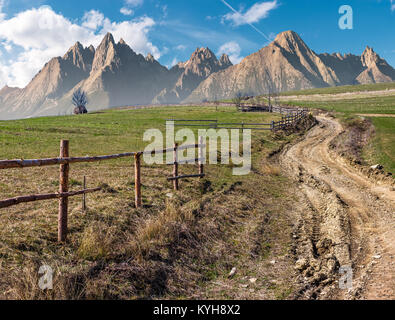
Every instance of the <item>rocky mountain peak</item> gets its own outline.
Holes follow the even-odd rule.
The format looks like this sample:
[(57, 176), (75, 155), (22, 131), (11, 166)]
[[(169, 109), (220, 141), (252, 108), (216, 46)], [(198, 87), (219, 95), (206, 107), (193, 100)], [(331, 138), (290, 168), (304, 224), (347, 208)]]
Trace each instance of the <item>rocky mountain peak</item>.
[(185, 68), (184, 75), (193, 74), (199, 77), (203, 77), (205, 78), (212, 73), (219, 71), (221, 67), (220, 63), (214, 53), (208, 48), (197, 48), (193, 53), (188, 61), (184, 63), (182, 67)]
[(66, 54), (64, 55), (62, 59), (67, 62), (68, 62), (82, 70), (86, 72), (89, 72), (91, 68), (93, 60), (94, 54), (94, 48), (93, 51), (89, 48), (84, 48), (80, 42), (76, 42), (76, 44), (70, 48)]
[(14, 87), (10, 87), (7, 85), (6, 85), (1, 89), (0, 90), (0, 96), (4, 96), (10, 93), (11, 92), (18, 90), (21, 90), (18, 88)]
[(362, 65), (368, 68), (372, 67), (378, 63), (379, 63), (381, 59), (380, 58), (378, 54), (374, 52), (373, 48), (370, 48), (368, 45), (361, 56)]
[(77, 55), (82, 54), (82, 53), (84, 49), (81, 43), (80, 42), (76, 42), (67, 52), (64, 56), (63, 59), (67, 59), (72, 56), (76, 56)]
[(92, 67), (92, 72), (94, 72), (111, 63), (111, 61), (114, 59), (116, 52), (115, 46), (116, 47), (114, 39), (112, 34), (111, 33), (107, 33), (100, 44), (96, 50)]
[(199, 60), (201, 61), (214, 59), (217, 60), (214, 53), (208, 48), (197, 48), (193, 53), (190, 60)]
[(233, 65), (233, 64), (230, 60), (229, 56), (227, 54), (223, 54), (220, 59), (221, 60), (219, 60), (222, 67), (229, 67)]
[(0, 88), (0, 93), (4, 92), (10, 89), (11, 88), (7, 85), (5, 85), (1, 90)]
[(310, 50), (304, 42), (296, 32), (292, 31), (287, 31), (280, 33), (275, 39), (273, 43), (289, 52), (293, 53), (301, 49), (301, 48)]
[(149, 53), (146, 57), (146, 61), (149, 62), (154, 63), (152, 62), (156, 62), (156, 60), (155, 59), (151, 53)]
[(93, 45), (90, 45), (88, 48), (88, 50), (92, 52), (93, 53), (95, 53), (95, 49)]
[(109, 32), (108, 32), (103, 39), (100, 45), (99, 44), (99, 48), (101, 45), (106, 45), (108, 46), (111, 42), (114, 46), (115, 44), (115, 43), (113, 35)]
[(73, 47), (72, 46), (71, 50), (82, 51), (84, 48), (82, 44), (78, 41), (77, 41)]
[(274, 41), (278, 43), (290, 43), (303, 42), (303, 41), (297, 33), (291, 30), (289, 30), (287, 31), (281, 32), (281, 33), (277, 35)]

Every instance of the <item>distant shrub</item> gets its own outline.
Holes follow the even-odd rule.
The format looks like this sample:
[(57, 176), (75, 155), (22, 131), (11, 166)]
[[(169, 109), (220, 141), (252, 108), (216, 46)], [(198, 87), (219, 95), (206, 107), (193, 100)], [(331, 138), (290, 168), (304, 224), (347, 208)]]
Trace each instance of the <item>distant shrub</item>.
[(73, 95), (72, 102), (75, 107), (74, 112), (74, 114), (84, 114), (88, 113), (86, 106), (88, 102), (87, 95), (85, 92), (80, 89), (79, 89), (75, 91)]

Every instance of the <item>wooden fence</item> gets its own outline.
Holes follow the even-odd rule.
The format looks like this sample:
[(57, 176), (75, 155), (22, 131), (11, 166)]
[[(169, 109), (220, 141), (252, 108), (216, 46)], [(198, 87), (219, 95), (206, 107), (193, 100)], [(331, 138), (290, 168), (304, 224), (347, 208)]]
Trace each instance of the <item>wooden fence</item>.
[(274, 120), (270, 123), (247, 123), (249, 122), (232, 123), (218, 122), (218, 120), (197, 120), (175, 119), (169, 119), (165, 121), (174, 122), (174, 126), (179, 127), (196, 127), (212, 129), (220, 129), (259, 130), (269, 130), (274, 131), (281, 130), (285, 130), (297, 124), (301, 120), (307, 116), (309, 110), (305, 109), (285, 108), (276, 107), (272, 112), (277, 112), (283, 114), (282, 119), (276, 122)]
[(165, 121), (170, 121), (174, 122), (174, 127), (199, 127), (215, 129), (234, 129), (245, 130), (249, 129), (254, 130), (271, 130), (271, 123), (248, 123), (244, 122), (236, 123), (232, 123), (218, 122), (218, 120), (195, 120), (173, 119), (169, 119)]
[(305, 108), (298, 108), (279, 106), (271, 106), (271, 112), (275, 113), (279, 113), (285, 115), (289, 115), (302, 112), (308, 113), (309, 110)]
[(296, 107), (292, 107), (275, 105), (255, 104), (242, 104), (239, 106), (232, 104), (235, 105), (238, 110), (242, 112), (265, 112), (276, 113), (280, 113), (284, 115), (288, 115), (293, 113), (297, 113), (302, 110), (307, 111), (307, 109), (304, 109)]
[(308, 114), (306, 109), (302, 109), (295, 112), (289, 113), (283, 116), (281, 120), (276, 122), (273, 121), (271, 126), (271, 130), (273, 131), (282, 130), (286, 130), (293, 127), (299, 122), (303, 119), (306, 118), (307, 114)]
[[(70, 164), (77, 163), (95, 162), (130, 157), (134, 157), (135, 185), (135, 204), (136, 208), (142, 208), (141, 175), (141, 157), (146, 154), (152, 155), (157, 154), (166, 154), (173, 151), (173, 176), (167, 179), (173, 181), (174, 190), (179, 190), (179, 180), (186, 178), (204, 177), (204, 163), (205, 157), (203, 153), (204, 144), (203, 143), (203, 137), (199, 137), (199, 143), (194, 145), (178, 146), (176, 143), (173, 148), (141, 152), (135, 152), (92, 157), (69, 157), (69, 140), (62, 140), (60, 144), (60, 156), (56, 158), (25, 160), (0, 160), (0, 169), (38, 167), (60, 165), (59, 188), (59, 193), (40, 194), (16, 197), (4, 200), (0, 200), (0, 209), (5, 208), (23, 203), (54, 199), (59, 199), (58, 224), (58, 242), (65, 242), (67, 238), (68, 228), (68, 198), (79, 195), (85, 196), (86, 194), (100, 191), (103, 188), (99, 188), (86, 189), (86, 182), (84, 177), (84, 189), (79, 191), (69, 192), (69, 184)], [(199, 167), (199, 174), (193, 175), (179, 175), (179, 164), (195, 162), (198, 161)], [(199, 158), (182, 161), (178, 161), (178, 152), (192, 148), (198, 148), (199, 152)]]
[(271, 107), (267, 105), (251, 105), (241, 104), (239, 108), (238, 107), (239, 111), (244, 112), (271, 112)]

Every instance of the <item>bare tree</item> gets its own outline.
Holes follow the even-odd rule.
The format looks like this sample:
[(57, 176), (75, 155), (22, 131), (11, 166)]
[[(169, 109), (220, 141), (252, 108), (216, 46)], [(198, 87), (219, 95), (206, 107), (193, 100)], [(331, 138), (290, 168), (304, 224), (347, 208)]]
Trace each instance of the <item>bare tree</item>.
[(232, 103), (236, 105), (237, 111), (242, 111), (241, 105), (242, 107), (243, 94), (241, 92), (237, 92), (235, 96), (232, 100)]
[(86, 106), (88, 102), (87, 95), (85, 92), (80, 89), (77, 89), (74, 93), (72, 98), (72, 102), (75, 107), (74, 112), (74, 114), (84, 114), (88, 113)]
[(216, 110), (217, 113), (218, 111), (218, 107), (220, 103), (219, 98), (218, 100), (217, 96), (214, 96), (214, 103)]
[(266, 75), (265, 84), (267, 89), (267, 93), (262, 96), (265, 100), (267, 100), (269, 108), (269, 111), (272, 112), (273, 105), (276, 105), (278, 102), (279, 92), (278, 88), (270, 75), (266, 69)]

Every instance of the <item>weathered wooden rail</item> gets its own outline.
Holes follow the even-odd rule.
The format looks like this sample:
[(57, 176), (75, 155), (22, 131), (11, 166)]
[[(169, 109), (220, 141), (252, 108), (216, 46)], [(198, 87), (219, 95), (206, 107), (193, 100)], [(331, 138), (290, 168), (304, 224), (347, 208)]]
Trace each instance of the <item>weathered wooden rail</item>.
[(261, 112), (280, 113), (286, 115), (288, 115), (292, 113), (296, 113), (301, 110), (308, 110), (296, 107), (282, 106), (277, 105), (255, 104), (242, 104), (238, 107), (236, 106), (239, 111), (247, 113), (248, 112)]
[(267, 105), (250, 105), (242, 104), (239, 109), (242, 112), (271, 112), (271, 107)]
[(0, 208), (4, 208), (12, 206), (23, 203), (47, 200), (65, 197), (69, 197), (86, 194), (96, 192), (101, 190), (103, 188), (98, 188), (86, 189), (79, 191), (63, 193), (59, 193), (41, 194), (36, 195), (22, 196), (0, 201)]
[[(57, 158), (37, 159), (27, 160), (22, 159), (10, 160), (0, 160), (0, 170), (18, 168), (38, 167), (60, 165), (59, 188), (59, 193), (42, 194), (38, 194), (16, 197), (4, 200), (0, 200), (0, 209), (9, 207), (24, 203), (55, 199), (59, 199), (58, 224), (58, 242), (64, 242), (67, 240), (68, 226), (68, 198), (79, 195), (84, 195), (83, 210), (85, 206), (85, 195), (103, 190), (100, 187), (88, 189), (86, 187), (86, 180), (84, 176), (84, 190), (69, 192), (69, 182), (70, 164), (79, 163), (96, 162), (130, 157), (134, 157), (135, 179), (135, 204), (136, 208), (142, 208), (141, 175), (141, 157), (144, 155), (165, 154), (172, 151), (174, 154), (173, 167), (173, 176), (167, 179), (173, 181), (175, 191), (179, 189), (179, 180), (186, 178), (204, 177), (204, 162), (205, 158), (203, 152), (204, 145), (203, 142), (203, 137), (199, 137), (199, 144), (179, 146), (176, 144), (171, 148), (141, 152), (135, 152), (89, 157), (69, 157), (69, 140), (62, 140), (60, 144), (60, 156)], [(178, 164), (195, 162), (196, 158), (184, 161), (178, 161), (178, 151), (187, 150), (193, 148), (198, 148), (199, 152), (198, 165), (199, 163), (199, 174), (193, 175), (178, 175)]]
[(287, 129), (293, 126), (308, 115), (308, 110), (306, 109), (287, 108), (273, 107), (273, 112), (284, 114), (281, 120), (276, 122), (274, 120), (270, 123), (254, 123), (242, 122), (238, 123), (234, 122), (218, 122), (218, 120), (197, 120), (175, 119), (169, 119), (165, 121), (169, 121), (174, 122), (174, 126), (179, 127), (196, 127), (214, 129), (224, 129), (253, 130), (268, 130), (275, 131), (280, 130)]
[(281, 120), (277, 122), (272, 122), (272, 125), (271, 129), (272, 131), (283, 130), (293, 127), (300, 121), (305, 118), (306, 118), (307, 114), (308, 114), (306, 109), (301, 109), (295, 112), (289, 113), (287, 115), (283, 116)]
[(254, 130), (271, 130), (271, 123), (248, 123), (242, 122), (238, 123), (232, 122), (233, 123), (218, 122), (218, 120), (195, 120), (173, 119), (169, 119), (165, 121), (170, 121), (174, 122), (174, 127), (195, 127), (217, 129), (232, 129), (245, 130), (249, 129)]

